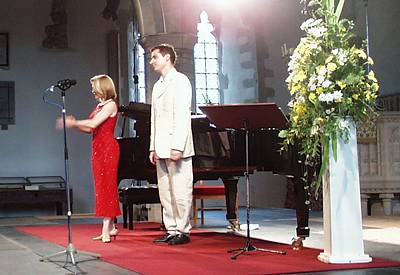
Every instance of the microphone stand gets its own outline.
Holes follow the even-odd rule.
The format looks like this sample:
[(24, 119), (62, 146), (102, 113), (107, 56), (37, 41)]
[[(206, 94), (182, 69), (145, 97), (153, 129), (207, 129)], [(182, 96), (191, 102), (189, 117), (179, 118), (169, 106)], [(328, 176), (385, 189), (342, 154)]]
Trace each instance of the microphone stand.
[[(61, 90), (62, 103), (61, 104), (51, 101), (46, 98), (49, 93), (54, 91), (55, 86), (52, 86), (45, 90), (43, 96), (43, 102), (59, 107), (61, 111), (63, 123), (63, 129), (64, 151), (64, 164), (65, 180), (65, 184), (67, 203), (67, 216), (68, 238), (68, 243), (67, 247), (63, 250), (43, 257), (39, 259), (42, 262), (61, 255), (66, 255), (66, 258), (64, 266), (65, 267), (70, 258), (72, 264), (75, 266), (76, 264), (75, 256), (78, 252), (72, 242), (72, 233), (71, 218), (72, 214), (69, 181), (69, 161), (67, 144), (66, 125), (66, 120), (65, 97), (65, 91), (71, 87), (71, 85), (57, 85), (56, 87)], [(99, 259), (101, 255), (97, 254), (88, 252), (84, 252), (80, 254), (93, 257)]]

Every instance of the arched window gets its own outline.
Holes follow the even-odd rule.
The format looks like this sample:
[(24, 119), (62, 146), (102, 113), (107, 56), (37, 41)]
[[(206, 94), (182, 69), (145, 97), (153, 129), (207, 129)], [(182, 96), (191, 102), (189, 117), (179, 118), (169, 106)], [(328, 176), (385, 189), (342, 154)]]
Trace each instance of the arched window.
[(216, 104), (220, 103), (219, 85), (218, 76), (218, 45), (217, 40), (212, 33), (214, 29), (213, 25), (208, 21), (208, 14), (203, 10), (200, 15), (200, 23), (197, 24), (197, 31), (198, 40), (194, 47), (195, 76), (196, 98), (196, 112), (200, 113), (198, 106), (206, 104)]
[[(129, 97), (129, 101), (145, 103), (146, 99), (145, 66), (145, 54), (144, 50), (139, 43), (139, 39), (140, 35), (137, 29), (137, 27), (132, 21), (128, 26), (128, 36), (127, 34), (128, 44), (127, 48), (128, 50), (128, 77)], [(135, 120), (131, 119), (129, 121), (129, 136), (136, 136), (135, 128)]]
[(146, 102), (146, 90), (145, 75), (145, 54), (144, 50), (138, 41), (139, 41), (140, 35), (136, 27), (132, 21), (128, 27), (128, 48), (129, 56), (128, 54), (129, 62), (129, 81), (129, 101), (140, 102)]
[(146, 103), (146, 96), (145, 67), (145, 52), (141, 45), (139, 43), (138, 46), (138, 68), (137, 72), (138, 76), (138, 102)]

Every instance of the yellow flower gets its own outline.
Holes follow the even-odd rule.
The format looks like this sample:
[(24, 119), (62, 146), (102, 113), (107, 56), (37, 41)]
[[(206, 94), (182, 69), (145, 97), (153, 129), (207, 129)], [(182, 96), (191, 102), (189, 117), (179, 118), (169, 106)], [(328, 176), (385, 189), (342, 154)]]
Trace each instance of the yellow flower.
[(293, 108), (296, 114), (300, 116), (304, 114), (306, 110), (306, 109), (304, 105), (305, 104), (296, 103)]
[(316, 120), (316, 123), (319, 124), (323, 124), (324, 120), (322, 117), (318, 117)]
[(359, 49), (355, 49), (354, 52), (356, 54), (361, 58), (363, 59), (367, 59), (367, 56), (365, 52), (363, 51), (365, 50)]
[(377, 82), (377, 80), (375, 76), (375, 73), (372, 71), (369, 72), (367, 77), (369, 77), (367, 78), (373, 81), (373, 82)]
[(296, 124), (298, 121), (299, 117), (300, 116), (296, 115), (294, 117), (293, 115), (293, 120)]
[(331, 55), (325, 60), (325, 64), (329, 63), (333, 60), (333, 56)]
[(316, 90), (316, 93), (319, 95), (323, 93), (324, 92), (324, 88), (320, 87), (319, 86)]
[(304, 71), (300, 70), (293, 78), (293, 82), (297, 83), (302, 81), (306, 79), (306, 73), (305, 75)]
[(353, 94), (352, 97), (354, 100), (358, 100), (359, 96), (358, 94)]
[(371, 57), (368, 57), (368, 59), (367, 63), (371, 65), (374, 65), (374, 61), (373, 60)]
[(337, 66), (335, 63), (333, 63), (331, 62), (327, 64), (327, 67), (328, 71), (332, 72), (336, 70)]
[(377, 83), (373, 83), (371, 87), (374, 92), (378, 91), (379, 89), (379, 85)]
[(369, 101), (373, 101), (377, 98), (377, 94), (373, 91), (368, 91), (364, 94), (366, 95), (366, 100)]
[(316, 98), (316, 97), (315, 93), (313, 93), (311, 92), (308, 97), (309, 100), (314, 103)]
[(297, 84), (293, 84), (290, 89), (291, 96), (292, 95), (296, 93), (302, 89), (302, 86)]
[(341, 88), (342, 91), (347, 85), (344, 81), (337, 81), (336, 84), (340, 86), (339, 87)]

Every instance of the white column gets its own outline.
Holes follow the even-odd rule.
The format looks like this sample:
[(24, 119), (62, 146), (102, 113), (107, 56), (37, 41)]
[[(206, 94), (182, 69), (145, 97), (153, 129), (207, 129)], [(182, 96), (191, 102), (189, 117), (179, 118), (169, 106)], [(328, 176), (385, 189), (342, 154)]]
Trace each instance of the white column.
[(359, 178), (358, 166), (357, 149), (356, 131), (352, 123), (349, 140), (347, 144), (342, 140), (338, 140), (337, 153), (337, 161), (334, 160), (331, 144), (330, 146), (329, 173), (323, 182), (323, 210), (324, 232), (324, 251), (317, 257), (320, 261), (328, 263), (361, 263), (373, 261), (370, 257), (364, 253), (364, 248), (362, 234), (362, 227), (361, 208)]

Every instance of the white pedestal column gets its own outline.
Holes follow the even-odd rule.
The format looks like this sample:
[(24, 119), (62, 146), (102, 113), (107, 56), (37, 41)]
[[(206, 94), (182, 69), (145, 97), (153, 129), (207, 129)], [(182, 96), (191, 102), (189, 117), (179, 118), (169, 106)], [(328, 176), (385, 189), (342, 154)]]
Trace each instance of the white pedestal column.
[(357, 147), (356, 131), (353, 126), (350, 132), (350, 138), (347, 144), (342, 140), (338, 140), (337, 153), (337, 161), (334, 160), (331, 144), (330, 147), (329, 172), (327, 176), (323, 181), (323, 211), (324, 233), (324, 251), (317, 257), (320, 261), (328, 263), (363, 263), (372, 261), (371, 257), (365, 254), (362, 235), (362, 227), (361, 208), (359, 178), (358, 168)]

